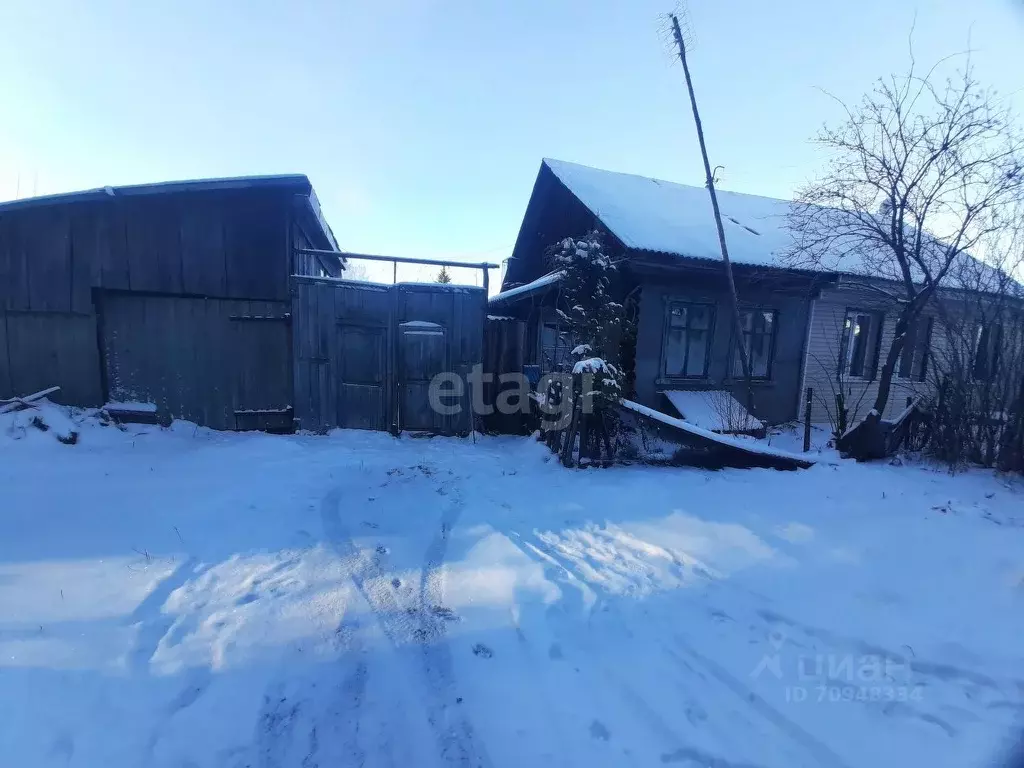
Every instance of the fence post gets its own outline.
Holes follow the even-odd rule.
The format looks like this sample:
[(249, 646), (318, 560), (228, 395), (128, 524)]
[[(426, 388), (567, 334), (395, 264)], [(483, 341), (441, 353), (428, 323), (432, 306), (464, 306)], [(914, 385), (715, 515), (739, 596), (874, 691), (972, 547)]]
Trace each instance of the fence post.
[(806, 392), (804, 420), (804, 430), (803, 451), (807, 453), (810, 449), (811, 435), (811, 422), (812, 400), (813, 391), (811, 387), (807, 387)]

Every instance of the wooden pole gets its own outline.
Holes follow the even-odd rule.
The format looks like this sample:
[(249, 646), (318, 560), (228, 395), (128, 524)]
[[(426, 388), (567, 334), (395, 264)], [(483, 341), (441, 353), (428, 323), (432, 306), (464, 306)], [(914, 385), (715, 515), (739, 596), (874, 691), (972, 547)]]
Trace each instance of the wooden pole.
[(813, 390), (810, 386), (806, 388), (805, 402), (804, 425), (803, 453), (810, 451), (811, 435), (811, 424), (812, 402)]
[(684, 72), (706, 176), (706, 183), (711, 200), (721, 252), (730, 293), (734, 330), (747, 390), (747, 410), (754, 415), (753, 390), (750, 367), (747, 352), (744, 347), (737, 293), (723, 225), (714, 184), (713, 174), (708, 155), (701, 121), (686, 55), (686, 50), (677, 15), (671, 14), (673, 33)]

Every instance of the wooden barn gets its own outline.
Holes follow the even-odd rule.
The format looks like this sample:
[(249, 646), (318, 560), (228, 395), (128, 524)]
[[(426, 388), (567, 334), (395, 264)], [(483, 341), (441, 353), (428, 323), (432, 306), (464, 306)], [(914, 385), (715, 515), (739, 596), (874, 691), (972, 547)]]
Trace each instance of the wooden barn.
[[(474, 347), (452, 355), (462, 337), (446, 324), (461, 322), (465, 293), (440, 289), (423, 304), (422, 318), (399, 309), (410, 304), (398, 294), (360, 320), (361, 302), (335, 307), (309, 301), (310, 291), (297, 286), (324, 283), (320, 296), (349, 296), (340, 277), (346, 265), (306, 175), (290, 175), (192, 181), (104, 189), (0, 203), (0, 399), (58, 386), (55, 399), (63, 404), (158, 412), (160, 418), (181, 418), (218, 429), (290, 430), (299, 427), (363, 426), (378, 429), (401, 428), (402, 412), (422, 411), (423, 402), (397, 407), (404, 378), (399, 323), (420, 320), (439, 324), (441, 345), (425, 353), (434, 367), (482, 356)], [(293, 310), (305, 319), (299, 325), (320, 334), (314, 342), (293, 337)], [(479, 310), (480, 337), (486, 296), (477, 289), (468, 302)], [(418, 422), (447, 431), (465, 428), (452, 420), (436, 425), (420, 416)], [(376, 286), (386, 297), (401, 287)], [(412, 336), (422, 348), (426, 335)]]

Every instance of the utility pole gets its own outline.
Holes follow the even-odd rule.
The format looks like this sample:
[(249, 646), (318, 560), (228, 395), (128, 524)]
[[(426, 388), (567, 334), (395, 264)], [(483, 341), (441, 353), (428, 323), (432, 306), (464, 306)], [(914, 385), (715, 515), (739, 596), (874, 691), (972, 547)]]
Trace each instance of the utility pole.
[(706, 176), (706, 184), (711, 200), (726, 275), (730, 293), (734, 331), (747, 390), (747, 409), (753, 416), (753, 388), (749, 360), (744, 346), (738, 302), (738, 297), (731, 263), (726, 242), (725, 234), (715, 189), (712, 169), (710, 163), (686, 54), (686, 49), (677, 14), (670, 14), (673, 34), (683, 68)]

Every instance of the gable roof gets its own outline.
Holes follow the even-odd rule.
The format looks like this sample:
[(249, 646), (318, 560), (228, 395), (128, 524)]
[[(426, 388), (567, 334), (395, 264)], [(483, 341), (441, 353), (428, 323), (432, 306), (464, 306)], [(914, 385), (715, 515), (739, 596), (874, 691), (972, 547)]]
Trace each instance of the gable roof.
[[(575, 198), (579, 200), (626, 248), (636, 251), (673, 255), (683, 258), (721, 262), (721, 253), (713, 211), (707, 189), (630, 174), (602, 170), (569, 162), (545, 158), (543, 163)], [(895, 265), (886, 271), (884, 259), (865, 260), (857, 248), (814, 265), (793, 265), (784, 258), (795, 240), (787, 221), (794, 203), (789, 201), (716, 189), (731, 262), (742, 265), (899, 281), (900, 276)], [(946, 288), (974, 290), (982, 281), (994, 286), (1001, 281), (997, 270), (964, 252), (964, 269), (954, 270), (947, 276)], [(942, 242), (928, 235), (927, 247), (945, 248)], [(922, 277), (916, 268), (911, 268), (916, 280)]]
[[(571, 193), (583, 203), (625, 247), (634, 250), (676, 255), (689, 258), (722, 261), (716, 225), (706, 188), (681, 184), (630, 174), (607, 171), (553, 159), (544, 159), (544, 163)], [(786, 268), (780, 257), (792, 243), (792, 238), (785, 226), (791, 202), (716, 189), (723, 220), (731, 260), (740, 264), (781, 268)]]

